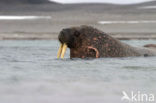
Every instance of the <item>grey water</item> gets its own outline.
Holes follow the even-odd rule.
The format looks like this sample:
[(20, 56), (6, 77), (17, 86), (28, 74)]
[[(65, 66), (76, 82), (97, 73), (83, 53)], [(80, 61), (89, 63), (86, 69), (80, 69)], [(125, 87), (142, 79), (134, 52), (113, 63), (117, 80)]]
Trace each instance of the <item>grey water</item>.
[[(5, 40), (0, 42), (0, 103), (123, 103), (129, 103), (126, 101), (121, 101), (122, 96), (123, 96), (122, 92), (125, 91), (129, 96), (132, 91), (135, 93), (139, 93), (154, 94), (156, 97), (156, 57), (139, 57), (117, 58), (107, 58), (87, 60), (83, 60), (79, 59), (75, 60), (69, 60), (69, 50), (67, 51), (65, 59), (59, 61), (56, 57), (59, 45), (58, 41), (54, 40), (47, 40), (25, 41), (23, 40), (19, 41)], [(130, 40), (128, 41), (122, 41), (132, 45), (141, 47), (145, 44), (153, 43), (156, 44), (156, 40)]]

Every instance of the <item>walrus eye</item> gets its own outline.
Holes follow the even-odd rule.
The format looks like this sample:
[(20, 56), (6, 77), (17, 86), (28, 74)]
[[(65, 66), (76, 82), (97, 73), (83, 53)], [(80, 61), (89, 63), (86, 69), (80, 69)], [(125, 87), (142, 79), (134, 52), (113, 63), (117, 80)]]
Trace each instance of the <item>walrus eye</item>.
[(75, 31), (74, 34), (77, 38), (80, 34), (78, 31)]

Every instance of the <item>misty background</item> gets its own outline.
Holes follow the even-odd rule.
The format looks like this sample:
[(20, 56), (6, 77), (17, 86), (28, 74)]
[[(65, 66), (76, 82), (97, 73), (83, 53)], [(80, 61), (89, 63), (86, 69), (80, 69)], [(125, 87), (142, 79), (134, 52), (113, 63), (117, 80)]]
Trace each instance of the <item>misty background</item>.
[(96, 2), (101, 3), (110, 3), (123, 4), (131, 4), (144, 2), (151, 1), (153, 0), (51, 0), (49, 1), (54, 1), (62, 3), (98, 3)]
[[(156, 28), (155, 30), (156, 24), (156, 0), (51, 0), (53, 1), (45, 0), (0, 0), (0, 39), (52, 39), (56, 39), (60, 31), (64, 28), (73, 26), (88, 25), (96, 27), (105, 32), (109, 33), (113, 36), (120, 39), (130, 39), (134, 38), (136, 39), (140, 38), (143, 39), (156, 38)], [(126, 5), (118, 5), (120, 4), (128, 4)]]

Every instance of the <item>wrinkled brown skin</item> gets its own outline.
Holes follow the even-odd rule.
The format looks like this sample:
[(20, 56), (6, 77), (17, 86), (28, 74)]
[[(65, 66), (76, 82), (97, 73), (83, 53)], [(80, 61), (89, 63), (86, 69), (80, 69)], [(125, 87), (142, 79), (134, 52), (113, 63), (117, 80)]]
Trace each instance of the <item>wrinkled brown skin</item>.
[(97, 29), (90, 26), (81, 26), (79, 27), (74, 27), (63, 29), (60, 33), (58, 38), (61, 43), (66, 43), (70, 49), (70, 57), (73, 58), (93, 58), (112, 57), (122, 57), (139, 56), (156, 56), (156, 50), (147, 47), (141, 48), (133, 47), (127, 44), (123, 43), (116, 39), (101, 31)]

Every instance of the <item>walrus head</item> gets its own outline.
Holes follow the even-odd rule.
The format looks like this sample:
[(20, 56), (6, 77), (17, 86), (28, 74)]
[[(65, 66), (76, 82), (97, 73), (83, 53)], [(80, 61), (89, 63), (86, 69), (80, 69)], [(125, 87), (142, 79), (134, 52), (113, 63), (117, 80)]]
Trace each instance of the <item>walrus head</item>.
[(81, 26), (79, 27), (75, 27), (63, 29), (60, 33), (58, 37), (59, 40), (61, 44), (60, 48), (58, 52), (58, 59), (61, 55), (61, 58), (63, 58), (67, 47), (69, 47), (70, 51), (70, 58), (97, 58), (105, 56), (105, 57), (111, 55), (111, 52), (108, 52), (112, 49), (108, 48), (112, 46), (111, 45), (115, 44), (115, 39), (114, 42), (109, 43), (109, 41), (114, 38), (112, 38), (103, 32), (94, 28), (90, 26)]

